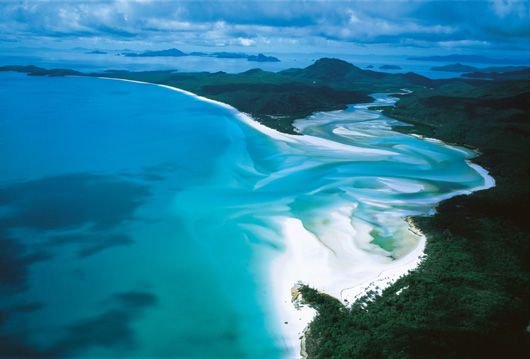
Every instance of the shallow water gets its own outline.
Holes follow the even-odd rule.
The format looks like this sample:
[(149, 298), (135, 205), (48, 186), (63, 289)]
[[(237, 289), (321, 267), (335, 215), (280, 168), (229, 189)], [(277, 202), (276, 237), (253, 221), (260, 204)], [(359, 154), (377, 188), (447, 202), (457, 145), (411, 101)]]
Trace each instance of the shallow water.
[[(298, 278), (334, 295), (334, 288), (357, 284), (353, 278), (365, 271), (398, 262), (418, 245), (419, 237), (409, 231), (404, 216), (430, 213), (440, 199), (485, 187), (485, 178), (466, 162), (474, 153), (391, 131), (392, 121), (360, 104), (338, 112), (318, 114), (296, 124), (306, 136), (292, 136), (259, 130), (232, 110), (159, 86), (91, 78), (45, 78), (6, 73), (0, 75), (0, 112), (5, 114), (0, 121), (0, 262), (1, 272), (0, 331), (4, 352), (61, 356), (144, 356), (254, 358), (284, 356), (292, 351), (282, 339), (286, 330), (277, 313), (270, 267), (272, 262), (287, 251), (285, 218), (296, 218), (319, 242), (326, 258), (314, 267), (324, 266), (334, 278)], [(377, 103), (392, 103), (395, 99), (376, 94)]]

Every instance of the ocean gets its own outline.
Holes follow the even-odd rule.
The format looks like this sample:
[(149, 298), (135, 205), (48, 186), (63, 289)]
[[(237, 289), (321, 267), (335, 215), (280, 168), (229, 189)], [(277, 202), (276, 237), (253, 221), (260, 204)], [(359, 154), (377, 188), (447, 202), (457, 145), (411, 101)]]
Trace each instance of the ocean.
[[(345, 300), (353, 300), (362, 287), (386, 271), (401, 274), (418, 261), (425, 238), (408, 227), (406, 216), (432, 214), (437, 203), (449, 197), (493, 186), (493, 179), (482, 169), (469, 161), (476, 155), (470, 150), (392, 131), (396, 122), (362, 104), (340, 111), (316, 114), (296, 123), (303, 136), (286, 135), (267, 129), (231, 108), (160, 86), (105, 79), (73, 77), (34, 77), (16, 73), (0, 73), (0, 243), (0, 344), (8, 354), (89, 357), (261, 358), (293, 357), (298, 351), (298, 336), (309, 319), (292, 307), (290, 289), (298, 280)], [(391, 104), (398, 100), (386, 94), (375, 94), (376, 104)]]

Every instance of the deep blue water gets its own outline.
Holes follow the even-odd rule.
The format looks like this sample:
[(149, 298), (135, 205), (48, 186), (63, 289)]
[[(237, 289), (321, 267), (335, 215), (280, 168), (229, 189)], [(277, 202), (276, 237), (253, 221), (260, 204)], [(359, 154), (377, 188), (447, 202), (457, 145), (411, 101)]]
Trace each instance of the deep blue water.
[[(407, 230), (405, 215), (428, 214), (440, 199), (484, 187), (484, 177), (467, 163), (474, 153), (391, 131), (391, 121), (361, 105), (329, 114), (319, 114), (299, 124), (304, 136), (269, 136), (242, 121), (234, 111), (178, 92), (151, 85), (92, 78), (44, 78), (4, 72), (0, 76), (0, 268), (0, 330), (2, 351), (9, 354), (100, 357), (271, 358), (284, 356), (293, 351), (283, 340), (285, 329), (275, 307), (269, 267), (272, 260), (288, 251), (282, 225), (284, 218), (294, 218), (336, 254), (313, 266), (331, 266), (339, 283), (349, 284), (355, 276), (391, 263), (412, 251), (419, 239)], [(327, 291), (326, 278), (302, 278), (300, 272), (286, 270), (273, 272), (292, 283), (299, 278)], [(333, 237), (338, 212), (347, 220), (344, 238)], [(377, 101), (391, 103), (387, 96), (377, 95)]]

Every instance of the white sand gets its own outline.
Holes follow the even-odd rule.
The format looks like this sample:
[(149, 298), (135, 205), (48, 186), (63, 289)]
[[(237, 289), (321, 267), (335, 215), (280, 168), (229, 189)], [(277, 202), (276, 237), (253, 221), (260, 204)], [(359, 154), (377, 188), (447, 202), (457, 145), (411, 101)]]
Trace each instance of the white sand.
[(488, 189), (494, 187), (496, 183), (494, 178), (490, 175), (488, 171), (482, 167), (469, 161), (466, 161), (468, 165), (480, 174), (484, 179), (484, 185), (478, 187), (474, 190), (483, 190)]
[[(273, 330), (280, 328), (281, 336), (278, 340), (287, 349), (287, 358), (300, 358), (300, 338), (303, 331), (314, 317), (316, 313), (313, 309), (303, 306), (297, 310), (291, 301), (291, 289), (299, 283), (304, 283), (341, 300), (346, 304), (351, 303), (364, 294), (368, 288), (381, 290), (418, 266), (422, 259), (426, 241), (424, 235), (403, 218), (390, 218), (398, 223), (399, 232), (395, 234), (400, 236), (403, 246), (398, 253), (403, 253), (400, 258), (393, 260), (379, 247), (371, 243), (371, 225), (352, 216), (355, 206), (337, 208), (323, 218), (321, 224), (313, 224), (311, 232), (307, 230), (299, 219), (291, 218), (276, 218), (281, 224), (283, 237), (285, 241), (285, 251), (271, 260), (269, 283), (273, 304), (277, 314), (271, 324)], [(186, 94), (195, 98), (221, 106), (234, 112), (242, 122), (275, 139), (287, 143), (293, 143), (339, 153), (361, 153), (365, 155), (393, 155), (391, 151), (364, 148), (345, 145), (321, 138), (307, 135), (299, 136), (285, 134), (265, 126), (227, 104), (200, 96), (185, 90), (165, 85), (153, 84), (139, 81), (101, 77), (105, 79), (118, 80), (159, 86)], [(462, 191), (462, 194), (493, 187), (495, 182), (484, 168), (468, 162), (484, 179), (484, 185), (470, 191)], [(383, 179), (389, 185), (396, 187), (403, 186), (397, 180)], [(334, 133), (347, 133), (352, 130), (341, 128)], [(446, 196), (440, 196), (437, 200), (453, 197), (456, 193)], [(407, 190), (413, 192), (420, 190), (419, 185)], [(258, 185), (265, 185), (266, 181)]]
[(352, 224), (350, 217), (352, 208), (342, 208), (329, 215), (331, 222), (322, 229), (323, 234), (317, 237), (304, 228), (300, 220), (292, 218), (282, 218), (284, 238), (286, 242), (285, 251), (272, 261), (270, 272), (274, 303), (278, 309), (278, 322), (283, 323), (282, 338), (283, 344), (287, 349), (289, 358), (300, 358), (300, 337), (303, 331), (316, 314), (311, 308), (303, 307), (298, 311), (291, 302), (291, 289), (296, 283), (301, 282), (339, 299), (347, 305), (366, 292), (366, 288), (378, 286), (381, 290), (418, 265), (421, 259), (425, 245), (425, 237), (407, 230), (407, 234), (412, 240), (412, 249), (406, 256), (394, 261), (380, 254), (377, 248), (368, 242), (372, 241), (369, 235), (372, 226), (360, 222)]

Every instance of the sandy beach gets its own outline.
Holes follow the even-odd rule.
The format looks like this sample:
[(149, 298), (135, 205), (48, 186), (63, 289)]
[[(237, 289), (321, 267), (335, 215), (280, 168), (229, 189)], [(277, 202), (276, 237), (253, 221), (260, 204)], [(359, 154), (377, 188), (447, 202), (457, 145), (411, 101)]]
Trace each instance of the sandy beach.
[[(338, 299), (346, 305), (352, 303), (369, 289), (381, 291), (401, 277), (418, 266), (422, 259), (426, 241), (426, 237), (403, 216), (397, 216), (391, 219), (400, 239), (402, 248), (395, 252), (393, 257), (373, 243), (371, 232), (374, 228), (371, 224), (353, 216), (357, 204), (335, 208), (326, 215), (326, 223), (307, 229), (299, 218), (280, 217), (272, 219), (279, 224), (284, 242), (282, 252), (270, 260), (267, 288), (276, 316), (269, 321), (272, 333), (280, 333), (278, 340), (281, 346), (285, 348), (288, 358), (300, 358), (300, 339), (304, 331), (316, 314), (315, 310), (299, 304), (301, 298), (293, 298), (293, 290), (300, 284), (305, 284)], [(373, 149), (353, 146), (310, 135), (295, 135), (285, 134), (265, 126), (227, 104), (200, 96), (182, 89), (165, 85), (156, 85), (191, 96), (200, 100), (215, 104), (234, 112), (240, 120), (249, 126), (286, 145), (344, 155), (361, 155), (365, 158), (397, 155), (393, 150)], [(467, 161), (468, 165), (480, 174), (484, 179), (484, 185), (468, 190), (458, 191), (436, 197), (437, 202), (459, 194), (468, 194), (474, 191), (492, 187), (495, 183), (486, 170), (479, 166)], [(408, 183), (402, 183), (392, 179), (384, 178), (380, 181), (392, 190), (404, 193), (414, 193), (422, 190), (424, 186)], [(287, 175), (287, 173), (276, 173), (256, 185), (260, 187)], [(336, 127), (332, 132), (343, 135), (357, 135), (356, 132), (342, 127)], [(102, 78), (152, 85), (144, 82), (124, 79)], [(367, 106), (359, 105), (359, 109)], [(441, 145), (441, 141), (433, 140)], [(293, 303), (293, 299), (297, 299), (297, 303)]]

